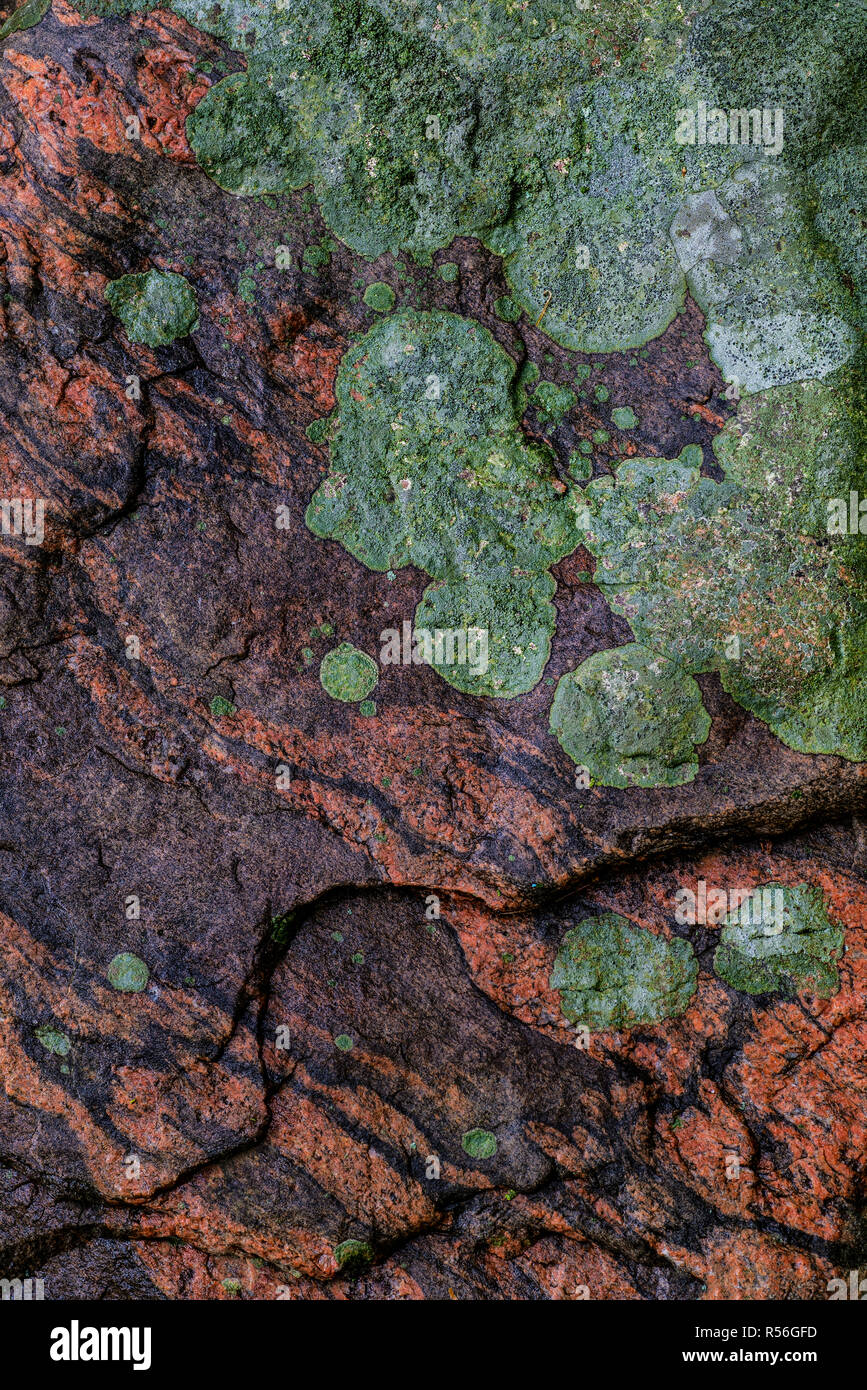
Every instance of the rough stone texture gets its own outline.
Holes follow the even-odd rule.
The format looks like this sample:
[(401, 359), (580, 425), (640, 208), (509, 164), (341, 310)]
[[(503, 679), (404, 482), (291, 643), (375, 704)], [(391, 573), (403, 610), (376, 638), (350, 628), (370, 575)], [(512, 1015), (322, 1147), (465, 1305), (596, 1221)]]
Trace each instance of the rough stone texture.
[[(429, 579), (419, 568), (377, 574), (305, 526), (305, 508), (330, 473), (329, 442), (311, 426), (331, 413), (343, 354), (380, 319), (365, 288), (389, 285), (397, 310), (446, 311), (480, 323), (517, 365), (578, 396), (559, 423), (527, 397), (522, 427), (564, 485), (585, 440), (597, 479), (628, 458), (672, 460), (697, 445), (704, 479), (723, 480), (713, 441), (734, 413), (702, 336), (706, 322), (692, 299), (645, 349), (596, 358), (559, 347), (526, 317), (498, 314), (510, 291), (500, 259), (470, 237), (457, 237), (428, 267), (388, 254), (367, 262), (332, 237), (308, 193), (265, 201), (223, 193), (193, 160), (183, 124), (221, 73), (241, 70), (239, 56), (169, 12), (86, 20), (56, 0), (41, 23), (6, 37), (0, 65), (0, 495), (49, 498), (42, 546), (2, 535), (0, 929), (0, 1277), (42, 1275), (49, 1298), (826, 1298), (827, 1280), (867, 1262), (863, 1161), (867, 1132), (867, 832), (864, 764), (791, 751), (725, 691), (716, 670), (696, 676), (711, 724), (693, 781), (675, 788), (584, 786), (547, 725), (556, 682), (595, 654), (633, 641), (630, 627), (589, 580), (594, 560), (582, 546), (552, 567), (557, 621), (543, 678), (517, 700), (484, 699), (451, 686), (426, 665), (381, 667), (374, 712), (329, 698), (318, 673), (326, 653), (343, 643), (373, 653), (381, 630), (411, 621)], [(714, 972), (720, 927), (676, 922), (675, 894), (697, 884), (811, 886), (845, 934), (836, 993), (747, 994)], [(549, 981), (564, 933), (604, 912), (693, 947), (700, 969), (686, 1012), (626, 1031), (575, 1034)], [(109, 282), (150, 269), (184, 276), (197, 295), (198, 330), (162, 348), (130, 342), (104, 297)], [(119, 955), (145, 963), (146, 988), (113, 988), (108, 969)], [(477, 1129), (495, 1136), (496, 1152), (474, 1158), (462, 1140)], [(619, 430), (611, 410), (629, 403), (638, 422)]]

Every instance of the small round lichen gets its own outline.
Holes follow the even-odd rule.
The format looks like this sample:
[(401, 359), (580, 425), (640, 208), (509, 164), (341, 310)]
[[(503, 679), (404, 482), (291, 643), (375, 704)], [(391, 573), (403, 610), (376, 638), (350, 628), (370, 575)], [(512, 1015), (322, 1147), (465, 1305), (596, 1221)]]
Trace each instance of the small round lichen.
[(447, 283), (453, 283), (458, 279), (459, 271), (459, 267), (456, 263), (447, 261), (440, 264), (437, 268), (437, 273), (440, 279)]
[(71, 1048), (70, 1038), (47, 1024), (35, 1030), (35, 1035), (42, 1045), (50, 1052), (56, 1055), (63, 1056), (67, 1055)]
[(618, 429), (625, 430), (633, 429), (638, 424), (638, 419), (630, 406), (612, 408), (611, 412), (612, 420)]
[(340, 1034), (334, 1037), (334, 1045), (341, 1051), (348, 1052), (352, 1050), (354, 1045), (352, 1038), (345, 1034)]
[(146, 988), (149, 977), (148, 967), (139, 957), (131, 953), (120, 953), (113, 958), (108, 967), (107, 976), (110, 985), (116, 990), (122, 992), (141, 992)]
[(370, 308), (380, 313), (389, 313), (395, 302), (395, 294), (392, 288), (384, 282), (376, 282), (368, 285), (363, 296), (365, 304)]
[(198, 311), (195, 293), (184, 277), (176, 273), (151, 270), (145, 273), (126, 275), (108, 283), (104, 294), (112, 310), (123, 324), (131, 342), (142, 343), (152, 347), (165, 346), (193, 332), (198, 327)]
[(378, 682), (378, 669), (376, 663), (366, 654), (349, 643), (345, 642), (325, 654), (320, 666), (320, 680), (324, 689), (333, 698), (345, 702), (360, 702), (371, 692)]
[(497, 1151), (497, 1139), (493, 1133), (480, 1127), (464, 1133), (461, 1140), (463, 1150), (470, 1156), (477, 1159), (485, 1159), (493, 1157)]
[(353, 1239), (349, 1239), (338, 1244), (334, 1250), (334, 1256), (340, 1269), (349, 1269), (369, 1263), (373, 1260), (374, 1252), (370, 1244), (366, 1242)]

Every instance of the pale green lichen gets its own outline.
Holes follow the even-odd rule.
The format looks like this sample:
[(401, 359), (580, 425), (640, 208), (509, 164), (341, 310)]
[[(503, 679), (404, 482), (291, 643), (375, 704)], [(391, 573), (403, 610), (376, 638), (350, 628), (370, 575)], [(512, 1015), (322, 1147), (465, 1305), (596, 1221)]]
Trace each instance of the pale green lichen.
[(71, 1049), (71, 1041), (67, 1035), (53, 1028), (49, 1024), (35, 1029), (35, 1035), (45, 1049), (54, 1054), (60, 1056), (67, 1056)]
[(829, 918), (821, 889), (805, 884), (790, 887), (771, 883), (761, 886), (732, 911), (722, 928), (720, 943), (714, 955), (714, 968), (719, 976), (736, 989), (755, 994), (774, 991), (790, 996), (807, 993), (828, 997), (839, 989), (838, 961), (844, 950), (844, 929)]
[(320, 667), (320, 680), (323, 687), (332, 698), (345, 702), (356, 702), (364, 700), (378, 683), (379, 673), (376, 663), (365, 653), (349, 643), (344, 642), (323, 657)]
[[(688, 674), (717, 670), (725, 688), (791, 746), (805, 752), (834, 753), (856, 760), (867, 756), (867, 611), (863, 557), (848, 538), (828, 537), (821, 523), (824, 485), (852, 475), (860, 435), (848, 412), (845, 384), (815, 384), (773, 391), (740, 405), (756, 431), (753, 441), (743, 426), (730, 426), (717, 448), (730, 463), (733, 479), (718, 483), (699, 475), (698, 461), (684, 451), (680, 460), (642, 459), (622, 463), (615, 477), (596, 478), (583, 490), (591, 511), (585, 545), (599, 559), (593, 579), (642, 644), (669, 657)], [(827, 408), (827, 428), (834, 439), (812, 451), (810, 443)], [(787, 421), (801, 407), (793, 454), (786, 439)], [(807, 458), (803, 473), (797, 467), (797, 449)]]
[(509, 696), (531, 689), (538, 681), (547, 658), (555, 620), (550, 565), (573, 550), (582, 536), (576, 526), (577, 499), (557, 482), (553, 455), (544, 447), (528, 443), (521, 432), (515, 396), (515, 365), (484, 328), (449, 313), (401, 311), (371, 329), (343, 358), (337, 380), (339, 423), (331, 444), (331, 471), (307, 510), (307, 525), (318, 535), (335, 539), (372, 570), (392, 571), (413, 563), (436, 581), (425, 591), (416, 614), (416, 626), (428, 630), (484, 630), (488, 635), (488, 668), (440, 660), (437, 671), (458, 688), (474, 693)]
[(576, 763), (587, 768), (595, 784), (624, 788), (680, 785), (693, 779), (698, 770), (694, 747), (706, 740), (711, 724), (696, 683), (677, 664), (635, 643), (624, 647), (597, 653), (560, 679), (551, 710), (550, 727), (564, 749)]
[(559, 991), (562, 1011), (571, 1022), (585, 1025), (594, 1031), (630, 1028), (643, 1023), (652, 1023), (684, 1013), (696, 990), (698, 966), (691, 944), (681, 939), (661, 937), (613, 912), (586, 919), (566, 932), (561, 942), (550, 979), (551, 988)]
[(149, 976), (148, 966), (135, 954), (124, 952), (115, 956), (109, 964), (107, 971), (107, 977), (112, 988), (120, 992), (141, 992), (147, 987)]
[(151, 270), (142, 274), (127, 275), (109, 283), (105, 291), (105, 296), (112, 310), (121, 321), (131, 342), (147, 344), (152, 347), (165, 346), (193, 332), (199, 324), (195, 293), (183, 276), (174, 273)]

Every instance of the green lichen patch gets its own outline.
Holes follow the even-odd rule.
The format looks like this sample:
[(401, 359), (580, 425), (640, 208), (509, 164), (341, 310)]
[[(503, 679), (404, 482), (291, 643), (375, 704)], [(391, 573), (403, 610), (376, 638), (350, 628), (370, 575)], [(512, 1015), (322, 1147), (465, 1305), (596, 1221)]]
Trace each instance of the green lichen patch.
[(494, 310), (498, 318), (505, 322), (517, 322), (521, 315), (522, 311), (521, 306), (510, 296), (502, 296), (495, 301)]
[(222, 696), (218, 695), (211, 698), (209, 705), (209, 709), (212, 715), (219, 718), (226, 717), (232, 717), (237, 711), (237, 707), (229, 700)]
[(698, 966), (691, 944), (678, 938), (667, 939), (635, 925), (616, 913), (607, 913), (597, 918), (585, 919), (564, 934), (550, 979), (551, 987), (559, 991), (562, 1011), (571, 1022), (584, 1024), (592, 1030), (620, 1030), (683, 1014), (696, 990)]
[(672, 239), (691, 293), (707, 316), (706, 339), (726, 379), (735, 379), (749, 392), (805, 379), (824, 377), (852, 358), (858, 343), (858, 310), (832, 262), (817, 244), (813, 223), (814, 208), (809, 204), (797, 177), (777, 163), (765, 158), (744, 166), (715, 189), (687, 197), (671, 225)]
[[(760, 887), (726, 919), (714, 958), (714, 968), (719, 976), (734, 988), (750, 994), (781, 992), (789, 997), (804, 993), (828, 997), (839, 989), (838, 961), (844, 950), (843, 928), (829, 918), (821, 890), (806, 884), (788, 887), (772, 883)], [(775, 911), (780, 903), (783, 911)]]
[(513, 696), (536, 684), (547, 656), (555, 615), (550, 603), (555, 588), (546, 570), (580, 543), (577, 499), (557, 480), (554, 456), (546, 447), (528, 443), (520, 428), (514, 363), (483, 327), (448, 313), (402, 311), (374, 326), (344, 358), (336, 378), (339, 424), (331, 443), (331, 473), (312, 499), (305, 518), (314, 534), (335, 539), (372, 570), (393, 571), (412, 563), (438, 582), (427, 589), (416, 614), (416, 626), (428, 629), (485, 628), (490, 658), (489, 666), (440, 662), (436, 668), (445, 680), (468, 692)]
[(694, 747), (706, 740), (711, 724), (696, 682), (672, 661), (635, 643), (624, 647), (597, 653), (560, 679), (551, 709), (550, 728), (573, 761), (588, 769), (595, 783), (615, 787), (678, 786), (693, 779), (698, 770)]
[(395, 302), (395, 294), (392, 288), (384, 282), (376, 282), (367, 286), (363, 298), (366, 305), (377, 312), (384, 313), (390, 312)]
[(117, 955), (110, 962), (107, 971), (107, 978), (112, 988), (120, 992), (141, 992), (147, 987), (149, 976), (148, 968), (144, 961), (134, 954), (125, 952)]
[[(867, 605), (865, 601), (864, 558), (848, 538), (817, 536), (819, 510), (810, 477), (814, 469), (839, 478), (838, 466), (819, 448), (799, 478), (794, 457), (782, 462), (784, 424), (796, 407), (788, 394), (777, 411), (778, 388), (760, 402), (741, 401), (742, 417), (761, 422), (755, 442), (733, 433), (719, 451), (731, 463), (734, 480), (719, 483), (699, 476), (699, 451), (682, 454), (680, 460), (642, 459), (622, 463), (615, 477), (596, 478), (583, 490), (591, 511), (585, 545), (599, 559), (593, 580), (643, 645), (664, 654), (690, 674), (714, 670), (737, 701), (766, 722), (781, 739), (799, 751), (838, 754), (852, 759), (867, 758)], [(829, 429), (848, 451), (841, 470), (853, 469), (858, 432), (845, 410), (829, 410)], [(811, 405), (816, 430), (822, 395), (820, 383), (793, 397)], [(761, 483), (774, 456), (781, 460), (771, 485)], [(837, 376), (834, 380), (852, 410), (851, 390)]]
[(346, 702), (363, 701), (378, 683), (379, 673), (376, 663), (366, 654), (346, 641), (325, 654), (320, 666), (320, 680), (325, 690), (332, 698)]
[(349, 1239), (338, 1244), (334, 1250), (334, 1256), (340, 1269), (350, 1270), (361, 1268), (370, 1263), (374, 1257), (373, 1247), (367, 1242), (354, 1239)]
[(437, 275), (444, 283), (453, 283), (459, 279), (459, 268), (458, 263), (446, 261), (441, 263), (437, 268)]
[(627, 406), (625, 407), (616, 407), (612, 409), (611, 414), (613, 422), (618, 429), (625, 430), (633, 429), (638, 423), (638, 419), (631, 407)]
[(482, 1128), (477, 1128), (466, 1132), (462, 1135), (461, 1144), (464, 1151), (471, 1157), (477, 1159), (487, 1159), (495, 1156), (498, 1146), (496, 1137), (493, 1133)]
[[(850, 244), (860, 232), (840, 211), (839, 180), (858, 160), (861, 102), (857, 74), (865, 56), (864, 20), (858, 5), (825, 5), (779, 0), (772, 25), (759, 23), (743, 0), (689, 6), (670, 0), (595, 0), (585, 9), (567, 0), (531, 3), (424, 0), (319, 0), (313, 12), (299, 0), (264, 0), (247, 13), (241, 5), (213, 6), (206, 0), (172, 0), (171, 9), (243, 54), (248, 68), (213, 85), (187, 120), (188, 139), (202, 167), (224, 188), (246, 197), (280, 193), (312, 183), (324, 218), (337, 237), (368, 258), (405, 251), (426, 264), (456, 236), (478, 236), (503, 259), (513, 299), (534, 322), (545, 311), (545, 331), (566, 346), (592, 352), (623, 351), (663, 331), (683, 301), (688, 277), (708, 305), (714, 354), (743, 380), (767, 386), (834, 369), (851, 349), (853, 321), (839, 269), (810, 232), (811, 200), (817, 204), (824, 234)], [(684, 268), (670, 228), (688, 201), (710, 193), (741, 236), (740, 250), (728, 262), (706, 256)], [(726, 137), (697, 135), (697, 109), (782, 109), (786, 123), (777, 133), (726, 128)], [(86, 13), (122, 13), (147, 8), (151, 0), (81, 0)], [(732, 250), (733, 240), (717, 227), (716, 243)], [(693, 113), (691, 143), (683, 111)]]
[(348, 1034), (340, 1034), (334, 1037), (334, 1043), (338, 1050), (344, 1052), (348, 1052), (352, 1050), (354, 1046), (353, 1040)]
[(112, 310), (121, 321), (131, 342), (142, 343), (152, 347), (165, 346), (193, 332), (198, 325), (198, 310), (194, 291), (184, 277), (175, 273), (152, 270), (145, 273), (126, 275), (109, 283), (104, 294)]
[(67, 1056), (71, 1049), (71, 1041), (67, 1035), (53, 1028), (49, 1024), (35, 1029), (35, 1035), (45, 1049), (57, 1056)]
[(538, 385), (531, 396), (531, 404), (535, 409), (540, 421), (544, 424), (559, 425), (567, 413), (575, 406), (577, 398), (574, 393), (567, 388), (558, 386), (554, 383), (543, 380)]

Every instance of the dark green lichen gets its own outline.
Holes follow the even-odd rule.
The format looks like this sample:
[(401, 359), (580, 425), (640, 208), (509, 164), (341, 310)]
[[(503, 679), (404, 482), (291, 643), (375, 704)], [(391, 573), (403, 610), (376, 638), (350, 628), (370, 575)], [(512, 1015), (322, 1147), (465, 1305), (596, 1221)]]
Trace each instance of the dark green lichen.
[(154, 347), (167, 345), (194, 332), (198, 325), (198, 313), (195, 293), (184, 277), (174, 273), (151, 270), (145, 273), (126, 275), (109, 283), (105, 290), (105, 297), (113, 311), (123, 324), (130, 341)]
[(36, 1037), (45, 1049), (57, 1056), (67, 1056), (71, 1049), (71, 1041), (67, 1035), (53, 1028), (49, 1025), (45, 1025), (34, 1030)]
[(563, 936), (550, 979), (551, 988), (559, 991), (562, 1011), (571, 1022), (583, 1024), (595, 1031), (630, 1028), (642, 1023), (652, 1023), (684, 1013), (696, 989), (698, 966), (691, 944), (678, 938), (668, 939), (635, 925), (616, 913), (606, 913), (599, 917), (585, 919)]
[(232, 717), (237, 711), (237, 707), (229, 700), (222, 696), (218, 695), (211, 698), (209, 704), (210, 713), (216, 717)]
[(577, 398), (573, 392), (567, 388), (558, 386), (553, 382), (542, 380), (531, 395), (531, 404), (535, 409), (541, 423), (559, 425), (565, 416), (574, 407)]

